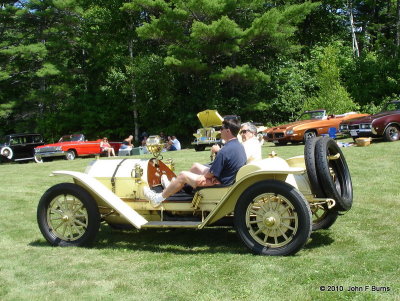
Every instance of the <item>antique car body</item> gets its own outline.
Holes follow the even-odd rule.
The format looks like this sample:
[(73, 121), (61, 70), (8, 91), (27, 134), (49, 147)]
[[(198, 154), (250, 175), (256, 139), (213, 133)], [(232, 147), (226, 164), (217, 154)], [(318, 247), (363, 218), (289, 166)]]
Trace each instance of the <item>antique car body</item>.
[(369, 115), (367, 114), (359, 114), (354, 112), (350, 112), (339, 115), (327, 115), (325, 110), (316, 110), (312, 111), (305, 111), (296, 122), (269, 128), (264, 131), (264, 139), (267, 141), (272, 142), (276, 145), (286, 145), (288, 142), (295, 143), (305, 142), (309, 138), (328, 134), (330, 128), (335, 128), (337, 132), (340, 123), (344, 120)]
[[(148, 186), (157, 191), (162, 191), (160, 176), (165, 175), (170, 179), (175, 176), (170, 163), (166, 164), (158, 158), (162, 148), (159, 137), (152, 136), (148, 140), (148, 148), (155, 157), (148, 159), (95, 160), (89, 165), (84, 173), (68, 171), (54, 171), (52, 175), (72, 177), (74, 183), (62, 183), (49, 188), (44, 194), (38, 204), (37, 217), (39, 227), (43, 235), (50, 244), (56, 246), (81, 246), (90, 244), (94, 240), (102, 220), (114, 228), (130, 225), (137, 229), (150, 228), (185, 228), (202, 229), (208, 227), (222, 225), (234, 226), (244, 244), (255, 254), (268, 255), (291, 255), (300, 250), (307, 241), (312, 229), (328, 228), (333, 224), (338, 216), (338, 211), (346, 211), (350, 209), (352, 201), (352, 193), (351, 180), (344, 157), (334, 141), (328, 138), (317, 138), (308, 145), (306, 156), (298, 156), (285, 160), (272, 153), (268, 158), (242, 167), (236, 175), (236, 182), (230, 186), (219, 186), (203, 188), (192, 191), (186, 189), (166, 199), (159, 208), (153, 208), (143, 195), (143, 188)], [(335, 190), (334, 194), (327, 192), (314, 192), (312, 187), (319, 186), (317, 182), (310, 186), (310, 180), (316, 176), (316, 170), (305, 166), (319, 164), (325, 175), (318, 179), (322, 184), (327, 179), (331, 188)], [(314, 155), (314, 149), (323, 154), (319, 160)]]
[(392, 101), (387, 103), (382, 111), (376, 114), (361, 118), (356, 119), (341, 123), (339, 127), (343, 132), (348, 133), (355, 139), (359, 137), (375, 137), (373, 138), (383, 137), (387, 141), (394, 141), (399, 140), (400, 126), (400, 101)]
[(22, 134), (11, 134), (4, 137), (0, 143), (0, 162), (15, 161), (19, 161), (34, 160), (34, 151), (35, 147), (39, 146), (44, 145), (43, 138), (40, 134), (31, 133), (27, 134), (26, 133)]
[(203, 127), (196, 130), (198, 131), (194, 134), (195, 140), (191, 143), (194, 147), (196, 151), (203, 151), (207, 146), (211, 146), (217, 143), (221, 143), (221, 136), (220, 131), (222, 124), (223, 119), (220, 115), (216, 110), (204, 110), (206, 111), (198, 112), (197, 116), (202, 126)]
[[(82, 134), (73, 134), (71, 135), (65, 135), (61, 137), (57, 143), (43, 145), (35, 148), (35, 153), (34, 158), (37, 163), (42, 163), (43, 159), (59, 157), (63, 157), (69, 160), (74, 160), (78, 156), (87, 156), (101, 154), (100, 143), (101, 139), (93, 141), (89, 141), (85, 140), (85, 136)], [(110, 144), (114, 149), (116, 153), (117, 153), (121, 143), (119, 142), (110, 142)]]

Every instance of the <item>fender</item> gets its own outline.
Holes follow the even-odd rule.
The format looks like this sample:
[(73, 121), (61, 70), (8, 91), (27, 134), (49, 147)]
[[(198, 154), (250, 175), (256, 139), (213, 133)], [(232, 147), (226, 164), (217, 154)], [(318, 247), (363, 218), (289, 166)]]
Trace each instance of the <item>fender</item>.
[(134, 226), (139, 230), (142, 226), (148, 222), (145, 218), (138, 213), (123, 201), (99, 181), (96, 179), (84, 173), (79, 172), (67, 171), (55, 171), (51, 174), (56, 176), (63, 175), (67, 175), (73, 177), (74, 181), (79, 185), (83, 187), (91, 194), (97, 199), (101, 199), (102, 200), (124, 217)]
[[(215, 222), (221, 218), (233, 212), (237, 201), (240, 196), (247, 188), (260, 181), (268, 179), (273, 179), (283, 181), (288, 183), (298, 189), (294, 175), (302, 175), (306, 172), (304, 168), (294, 167), (289, 167), (284, 170), (260, 170), (252, 173), (246, 176), (241, 177), (228, 191), (215, 208), (199, 226), (198, 228), (200, 229), (207, 225)], [(211, 189), (220, 189), (218, 188), (208, 188)], [(206, 188), (202, 190), (208, 190)]]
[(385, 127), (381, 134), (381, 135), (385, 135), (384, 134), (389, 126), (395, 126), (399, 128), (400, 130), (400, 124), (398, 122), (394, 121), (390, 122), (385, 126)]

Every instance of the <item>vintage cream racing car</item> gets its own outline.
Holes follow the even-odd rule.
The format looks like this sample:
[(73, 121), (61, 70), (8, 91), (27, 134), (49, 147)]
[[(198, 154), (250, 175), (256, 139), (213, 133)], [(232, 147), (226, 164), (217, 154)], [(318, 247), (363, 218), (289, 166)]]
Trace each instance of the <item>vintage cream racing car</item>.
[(255, 254), (268, 255), (291, 255), (300, 250), (306, 243), (312, 230), (330, 227), (336, 220), (340, 211), (348, 211), (352, 204), (352, 185), (349, 172), (344, 156), (334, 140), (326, 137), (311, 139), (306, 143), (304, 155), (285, 160), (272, 153), (268, 158), (244, 166), (237, 172), (235, 184), (225, 187), (219, 186), (199, 189), (192, 191), (182, 191), (170, 197), (159, 208), (153, 208), (143, 195), (143, 187), (148, 186), (156, 190), (161, 190), (160, 178), (164, 173), (170, 179), (175, 176), (170, 162), (165, 163), (159, 158), (162, 147), (158, 136), (149, 137), (147, 146), (154, 156), (150, 159), (137, 159), (93, 160), (84, 173), (69, 171), (54, 171), (52, 175), (73, 177), (74, 183), (62, 183), (49, 188), (40, 199), (37, 211), (37, 218), (40, 230), (47, 241), (53, 246), (85, 246), (93, 242), (103, 220), (113, 227), (133, 225), (136, 229), (155, 228), (186, 228), (201, 229), (214, 226), (233, 226), (242, 242)]

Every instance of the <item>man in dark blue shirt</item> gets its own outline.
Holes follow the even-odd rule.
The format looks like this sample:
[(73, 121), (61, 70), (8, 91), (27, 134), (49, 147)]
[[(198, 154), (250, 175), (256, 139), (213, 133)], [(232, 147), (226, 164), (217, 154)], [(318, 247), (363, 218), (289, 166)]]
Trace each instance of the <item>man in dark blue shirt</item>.
[[(193, 187), (205, 187), (220, 184), (229, 185), (233, 183), (237, 172), (242, 166), (246, 164), (246, 154), (244, 148), (236, 138), (241, 126), (239, 120), (235, 119), (224, 119), (221, 130), (221, 138), (226, 141), (225, 146), (218, 153), (214, 161), (210, 167), (203, 166), (195, 173), (188, 171), (181, 172), (176, 179), (172, 180), (162, 193), (156, 193), (148, 187), (144, 187), (144, 195), (149, 199), (152, 206), (156, 207), (160, 205), (165, 199), (181, 190), (186, 183)], [(201, 165), (197, 164), (197, 168)]]

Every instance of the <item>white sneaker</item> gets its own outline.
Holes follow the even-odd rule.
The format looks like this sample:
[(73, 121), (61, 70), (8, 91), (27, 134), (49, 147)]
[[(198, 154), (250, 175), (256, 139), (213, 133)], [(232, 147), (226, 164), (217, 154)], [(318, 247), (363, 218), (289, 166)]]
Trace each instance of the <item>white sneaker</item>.
[(171, 183), (168, 178), (164, 173), (161, 177), (161, 183), (164, 189), (168, 187), (170, 184)]
[(143, 188), (143, 192), (145, 196), (150, 202), (150, 204), (154, 207), (159, 207), (164, 200), (163, 196), (162, 198), (162, 193), (157, 193), (152, 190), (148, 187), (147, 186)]

